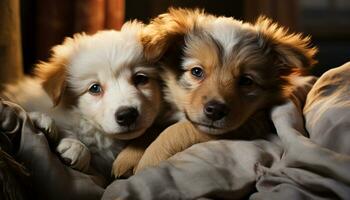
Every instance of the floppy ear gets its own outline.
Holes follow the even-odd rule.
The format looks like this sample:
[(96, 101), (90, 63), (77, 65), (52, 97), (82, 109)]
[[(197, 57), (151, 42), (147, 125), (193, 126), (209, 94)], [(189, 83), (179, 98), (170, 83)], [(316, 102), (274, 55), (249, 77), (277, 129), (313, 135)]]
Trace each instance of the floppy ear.
[(198, 17), (203, 14), (203, 11), (197, 9), (197, 10), (192, 11), (185, 9), (178, 9), (170, 8), (168, 13), (162, 14), (152, 20), (150, 24), (145, 27), (141, 35), (141, 40), (144, 46), (144, 54), (146, 59), (153, 62), (159, 60), (169, 49), (169, 47), (173, 45), (177, 42), (182, 42), (185, 35), (193, 30), (195, 26), (195, 22)]
[(45, 91), (49, 96), (53, 102), (54, 106), (58, 105), (60, 101), (66, 86), (66, 71), (65, 66), (61, 63), (54, 62), (50, 61), (50, 62), (38, 64), (37, 68), (36, 73), (40, 78), (42, 81), (42, 86)]
[(277, 60), (277, 64), (282, 72), (290, 73), (297, 70), (309, 68), (318, 62), (314, 58), (314, 56), (317, 52), (317, 48), (310, 46), (310, 37), (305, 37), (300, 34), (292, 33), (288, 33), (288, 30), (271, 21), (271, 20), (261, 15), (257, 21), (254, 26), (258, 31), (261, 42), (265, 42), (270, 46), (272, 50), (276, 55)]
[(54, 105), (55, 106), (59, 104), (67, 85), (66, 81), (67, 75), (67, 67), (69, 60), (73, 53), (75, 46), (76, 40), (85, 35), (83, 34), (79, 34), (74, 36), (74, 38), (66, 38), (62, 45), (58, 45), (52, 48), (52, 54), (48, 62), (42, 62), (37, 65), (35, 70), (35, 74), (41, 79), (42, 86), (45, 91), (49, 96), (51, 98)]

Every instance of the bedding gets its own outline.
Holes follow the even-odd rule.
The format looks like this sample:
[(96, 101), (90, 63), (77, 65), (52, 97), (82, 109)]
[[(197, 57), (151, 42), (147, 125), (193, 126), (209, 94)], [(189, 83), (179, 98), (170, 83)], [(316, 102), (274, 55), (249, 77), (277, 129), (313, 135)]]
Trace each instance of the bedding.
[(174, 156), (157, 167), (146, 169), (126, 180), (118, 180), (107, 187), (102, 199), (163, 199), (195, 199), (199, 198), (220, 199), (239, 199), (243, 198), (256, 199), (350, 199), (350, 62), (342, 66), (328, 71), (312, 86), (312, 79), (306, 80), (300, 83), (300, 87), (296, 88), (290, 101), (273, 109), (270, 116), (276, 128), (277, 135), (271, 134), (266, 140), (244, 141), (214, 141), (198, 144)]
[(105, 189), (106, 184), (104, 178), (90, 170), (87, 175), (65, 166), (51, 150), (44, 131), (34, 128), (33, 123), (23, 109), (12, 103), (4, 100), (0, 100), (0, 124), (1, 134), (10, 135), (17, 135), (17, 137), (9, 137), (15, 145), (11, 155), (29, 170), (34, 196), (39, 199), (114, 199), (247, 199), (350, 199), (350, 62), (328, 71), (315, 82), (315, 78), (309, 77), (305, 78), (294, 91), (292, 98), (284, 104), (274, 108), (271, 113), (271, 117), (276, 129), (276, 133), (266, 133), (266, 139), (247, 141), (220, 140), (197, 144), (165, 161), (159, 166), (146, 169), (128, 179), (120, 179), (113, 182)]
[[(52, 200), (73, 199), (82, 199), (87, 200), (100, 199), (103, 192), (104, 179), (97, 174), (84, 174), (62, 164), (57, 155), (51, 152), (47, 138), (48, 134), (35, 126), (33, 122), (24, 110), (16, 104), (0, 99), (0, 133), (2, 138), (7, 139), (0, 141), (0, 150), (7, 150), (8, 153), (16, 159), (19, 163), (23, 163), (30, 175), (30, 184), (26, 184), (22, 195), (23, 199), (48, 199)], [(12, 141), (12, 145), (6, 145), (9, 147), (5, 149), (3, 145), (5, 140)], [(5, 195), (5, 199), (16, 199), (18, 198)], [(3, 186), (0, 178), (0, 187)], [(2, 165), (0, 165), (0, 170), (3, 170)], [(4, 187), (1, 189), (9, 189)]]

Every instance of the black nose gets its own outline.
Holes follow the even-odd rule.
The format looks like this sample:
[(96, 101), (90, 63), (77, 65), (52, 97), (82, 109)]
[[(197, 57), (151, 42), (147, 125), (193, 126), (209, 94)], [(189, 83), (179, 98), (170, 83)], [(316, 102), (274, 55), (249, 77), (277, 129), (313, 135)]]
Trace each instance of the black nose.
[(136, 108), (132, 107), (120, 107), (115, 114), (115, 117), (118, 124), (122, 126), (128, 126), (136, 122), (136, 120), (139, 115), (138, 111)]
[(229, 112), (229, 108), (226, 105), (226, 104), (218, 102), (219, 101), (209, 101), (209, 102), (205, 104), (204, 108), (204, 112), (206, 116), (210, 119), (214, 121), (219, 120), (226, 116)]

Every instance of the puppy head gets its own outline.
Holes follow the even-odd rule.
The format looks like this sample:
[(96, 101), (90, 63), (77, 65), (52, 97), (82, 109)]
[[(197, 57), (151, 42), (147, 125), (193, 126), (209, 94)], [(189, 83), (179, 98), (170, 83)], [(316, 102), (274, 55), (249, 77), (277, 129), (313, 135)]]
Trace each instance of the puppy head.
[(222, 134), (240, 127), (243, 123), (257, 112), (279, 102), (288, 96), (291, 80), (294, 75), (311, 66), (316, 62), (312, 59), (317, 49), (309, 47), (309, 37), (303, 37), (299, 34), (290, 34), (283, 28), (273, 23), (268, 18), (260, 18), (255, 24), (243, 23), (232, 18), (216, 17), (197, 10), (172, 9), (167, 13), (159, 16), (144, 29), (142, 40), (144, 45), (146, 57), (154, 62), (158, 60), (163, 64), (165, 71), (164, 79), (167, 85), (166, 98), (178, 107), (193, 124), (200, 130), (209, 134)]
[(131, 22), (125, 24), (120, 31), (102, 31), (94, 35), (90, 36), (83, 34), (78, 34), (71, 38), (66, 39), (63, 44), (53, 48), (53, 53), (48, 63), (43, 63), (38, 66), (37, 73), (42, 80), (43, 87), (52, 99), (55, 105), (62, 106), (71, 106), (71, 108), (76, 110), (87, 120), (103, 132), (116, 138), (121, 139), (132, 139), (142, 134), (152, 124), (158, 113), (160, 108), (160, 89), (159, 87), (157, 69), (146, 62), (143, 56), (143, 47), (139, 39), (139, 34), (143, 27), (143, 24), (136, 22)]

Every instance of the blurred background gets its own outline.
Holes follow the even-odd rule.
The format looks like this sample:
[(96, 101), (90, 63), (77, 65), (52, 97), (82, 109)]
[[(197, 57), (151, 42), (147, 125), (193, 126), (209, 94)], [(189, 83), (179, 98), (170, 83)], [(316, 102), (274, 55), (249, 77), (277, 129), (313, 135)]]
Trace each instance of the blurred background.
[[(19, 32), (18, 36), (10, 36), (16, 41), (8, 40), (8, 45), (18, 44), (20, 48), (16, 53), (6, 52), (11, 56), (17, 56), (16, 66), (23, 66), (24, 73), (30, 73), (34, 64), (41, 60), (45, 61), (48, 57), (50, 48), (54, 45), (61, 43), (66, 36), (71, 36), (76, 32), (86, 32), (90, 34), (102, 29), (119, 29), (125, 20), (136, 19), (146, 22), (161, 13), (166, 12), (169, 6), (178, 7), (203, 8), (208, 12), (217, 15), (232, 16), (237, 19), (254, 22), (261, 13), (271, 18), (293, 31), (303, 32), (312, 36), (313, 44), (319, 47), (317, 58), (319, 62), (312, 73), (318, 76), (330, 68), (338, 66), (350, 60), (350, 0), (344, 0), (222, 0), (218, 1), (210, 0), (1, 0), (0, 7), (0, 28), (2, 40), (8, 33), (2, 32), (4, 28)], [(13, 16), (10, 20), (6, 20), (6, 12), (1, 12), (1, 9), (10, 9)], [(0, 56), (6, 55), (4, 42), (0, 42)], [(7, 27), (4, 23), (14, 23), (19, 26)]]

